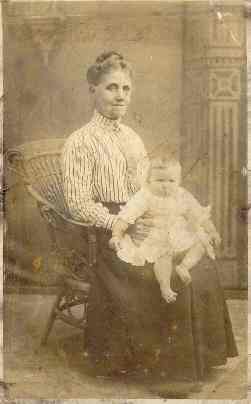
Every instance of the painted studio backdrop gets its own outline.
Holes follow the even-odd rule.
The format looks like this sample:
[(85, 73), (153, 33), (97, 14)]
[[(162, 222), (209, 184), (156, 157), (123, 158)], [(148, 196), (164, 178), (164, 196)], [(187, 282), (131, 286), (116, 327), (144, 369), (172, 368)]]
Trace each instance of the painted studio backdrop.
[[(244, 168), (246, 164), (246, 57), (245, 18), (242, 6), (234, 5), (219, 8), (218, 13), (208, 4), (180, 4), (157, 2), (126, 2), (116, 3), (116, 8), (112, 2), (99, 3), (77, 2), (29, 3), (7, 2), (3, 4), (4, 66), (4, 146), (5, 150), (23, 143), (41, 139), (66, 137), (90, 119), (91, 107), (85, 76), (87, 68), (104, 49), (116, 50), (127, 56), (135, 68), (134, 80), (136, 89), (129, 112), (125, 120), (141, 136), (149, 151), (162, 142), (167, 142), (170, 149), (178, 153), (181, 160), (185, 184), (203, 204), (211, 204), (215, 223), (222, 238), (221, 256), (219, 271), (225, 288), (245, 288), (247, 284), (247, 249), (246, 226), (242, 214), (246, 198), (246, 180)], [(35, 285), (51, 285), (55, 282), (50, 266), (51, 243), (46, 225), (40, 216), (34, 201), (26, 192), (16, 175), (6, 170), (6, 184), (8, 188), (5, 204), (8, 232), (6, 247), (6, 282), (8, 287), (31, 282)]]

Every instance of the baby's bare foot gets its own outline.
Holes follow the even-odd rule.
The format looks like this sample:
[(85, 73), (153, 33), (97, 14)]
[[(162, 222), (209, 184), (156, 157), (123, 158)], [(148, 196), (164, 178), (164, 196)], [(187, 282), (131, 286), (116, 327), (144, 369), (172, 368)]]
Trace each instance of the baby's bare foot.
[(162, 292), (162, 296), (166, 301), (168, 303), (172, 303), (176, 301), (177, 293), (172, 290), (173, 289), (162, 289), (161, 292)]
[(191, 277), (189, 272), (184, 266), (180, 265), (176, 267), (176, 271), (183, 282), (187, 285), (191, 282)]

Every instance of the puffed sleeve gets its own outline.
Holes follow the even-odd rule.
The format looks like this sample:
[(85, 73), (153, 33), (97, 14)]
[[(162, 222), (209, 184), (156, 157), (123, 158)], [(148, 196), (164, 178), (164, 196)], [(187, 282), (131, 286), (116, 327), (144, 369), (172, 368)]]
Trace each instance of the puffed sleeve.
[(95, 158), (88, 144), (88, 136), (83, 136), (83, 133), (77, 133), (74, 134), (67, 140), (62, 153), (62, 166), (64, 193), (67, 205), (70, 213), (75, 220), (85, 221), (95, 226), (107, 229), (111, 229), (113, 224), (117, 219), (117, 216), (110, 214), (107, 208), (103, 206), (100, 202), (95, 202), (93, 198), (92, 187), (92, 179), (93, 169), (95, 162)]
[(149, 160), (147, 152), (143, 143), (140, 137), (138, 135), (137, 137), (138, 149), (137, 162), (138, 160), (137, 169), (137, 181), (141, 188), (144, 185), (146, 181), (149, 168)]
[(129, 171), (131, 165), (133, 173), (135, 167), (134, 180), (135, 187), (138, 191), (145, 183), (149, 166), (149, 160), (147, 152), (143, 142), (140, 136), (133, 130), (127, 126), (123, 125), (123, 126), (126, 131), (127, 137), (127, 149), (126, 151), (127, 161), (129, 164)]

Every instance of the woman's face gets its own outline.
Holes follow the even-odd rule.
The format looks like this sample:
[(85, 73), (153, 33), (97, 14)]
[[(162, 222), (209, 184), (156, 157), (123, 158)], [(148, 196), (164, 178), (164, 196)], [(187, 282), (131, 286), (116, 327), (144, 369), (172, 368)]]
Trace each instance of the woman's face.
[(131, 97), (132, 83), (128, 72), (120, 70), (116, 70), (103, 75), (99, 84), (90, 88), (92, 92), (94, 97), (95, 107), (99, 113), (106, 117), (110, 119), (118, 119), (124, 116), (127, 110)]

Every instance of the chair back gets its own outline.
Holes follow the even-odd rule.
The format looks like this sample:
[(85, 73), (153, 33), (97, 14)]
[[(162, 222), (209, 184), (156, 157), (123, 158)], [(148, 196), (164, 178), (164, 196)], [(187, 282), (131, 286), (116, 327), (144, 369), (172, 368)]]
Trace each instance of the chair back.
[(95, 229), (92, 224), (87, 222), (74, 220), (71, 216), (64, 196), (63, 179), (61, 164), (61, 155), (65, 140), (61, 138), (53, 138), (27, 143), (13, 149), (7, 150), (7, 160), (9, 167), (21, 177), (28, 191), (37, 202), (40, 212), (53, 231), (50, 232), (54, 244), (58, 251), (64, 251), (66, 249), (75, 253), (86, 256), (86, 261), (90, 267), (96, 264), (96, 236)]
[(70, 215), (64, 195), (61, 162), (61, 154), (65, 139), (57, 138), (30, 142), (22, 145), (13, 149), (8, 150), (7, 157), (9, 167), (17, 173), (22, 179), (27, 187), (29, 192), (39, 201), (47, 205), (58, 213), (69, 219)]

